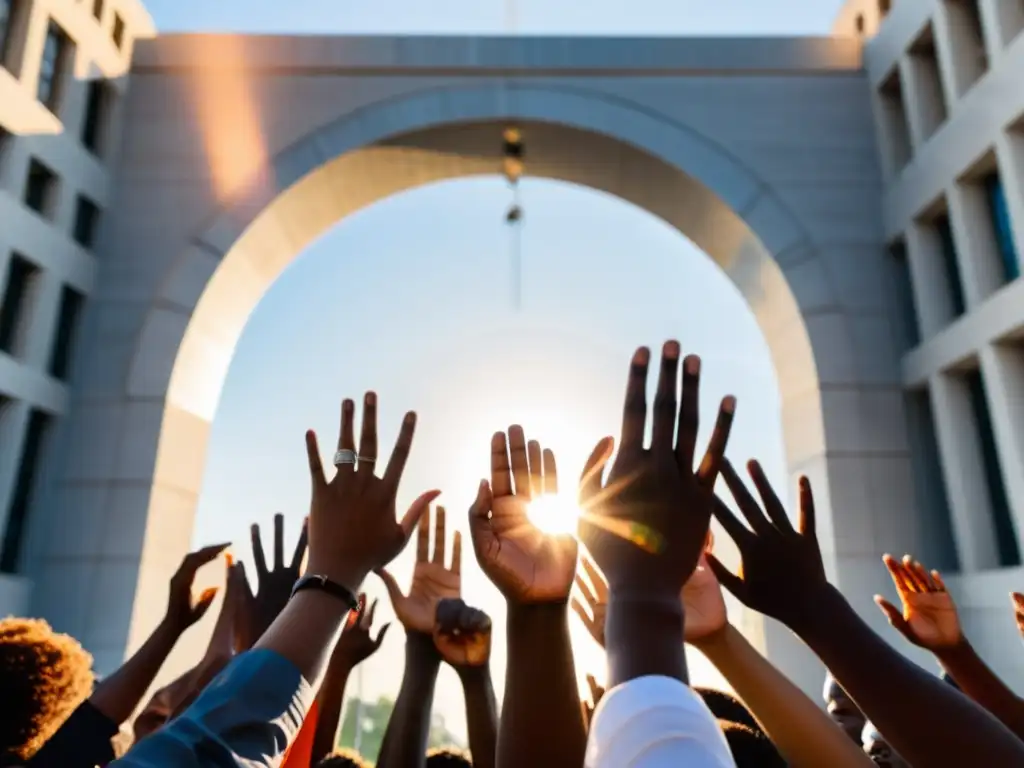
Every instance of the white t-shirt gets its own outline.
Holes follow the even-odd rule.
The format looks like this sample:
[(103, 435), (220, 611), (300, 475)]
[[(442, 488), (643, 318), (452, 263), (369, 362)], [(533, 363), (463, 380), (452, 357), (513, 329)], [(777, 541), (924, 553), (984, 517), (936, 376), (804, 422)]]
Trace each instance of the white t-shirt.
[(585, 763), (586, 768), (736, 768), (725, 738), (716, 720), (699, 695), (678, 680), (660, 676), (645, 676), (620, 685), (605, 694), (594, 715), (588, 740)]

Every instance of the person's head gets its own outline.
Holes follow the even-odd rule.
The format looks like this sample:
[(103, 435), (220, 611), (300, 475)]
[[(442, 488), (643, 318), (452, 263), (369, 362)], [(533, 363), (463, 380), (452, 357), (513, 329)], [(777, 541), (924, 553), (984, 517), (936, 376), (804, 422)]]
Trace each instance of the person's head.
[(787, 764), (771, 740), (761, 730), (756, 730), (737, 722), (719, 721), (720, 726), (724, 734), (737, 768), (785, 768)]
[(699, 687), (693, 688), (702, 698), (707, 707), (718, 720), (739, 723), (757, 731), (762, 730), (755, 718), (740, 700), (731, 694), (715, 689)]
[(846, 692), (830, 673), (826, 677), (823, 694), (829, 716), (858, 745), (862, 744), (861, 735), (867, 719)]
[(69, 635), (55, 633), (45, 621), (28, 619), (8, 618), (0, 621), (0, 690), (2, 694), (4, 717), (0, 719), (0, 764), (6, 760), (27, 760), (49, 739), (76, 707), (90, 695), (93, 683), (92, 657)]
[(426, 764), (427, 768), (472, 768), (472, 763), (468, 753), (451, 747), (445, 747), (428, 750)]
[(884, 738), (871, 722), (867, 722), (864, 727), (862, 737), (863, 749), (876, 765), (885, 768), (909, 768), (909, 766), (891, 746), (886, 742)]
[(318, 763), (316, 768), (370, 768), (370, 764), (363, 759), (360, 754), (347, 748), (339, 748), (325, 757)]

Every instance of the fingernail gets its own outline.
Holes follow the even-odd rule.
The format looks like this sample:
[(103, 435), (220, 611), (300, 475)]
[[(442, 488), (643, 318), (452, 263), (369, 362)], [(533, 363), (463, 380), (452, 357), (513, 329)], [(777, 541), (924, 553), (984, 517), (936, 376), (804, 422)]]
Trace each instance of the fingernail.
[(410, 425), (415, 423), (417, 418), (415, 412), (410, 411), (405, 415), (404, 419), (404, 423)]
[(642, 347), (635, 351), (632, 361), (633, 365), (644, 365), (648, 364), (650, 356), (650, 352), (648, 348)]
[(686, 358), (684, 365), (686, 373), (689, 375), (694, 376), (699, 375), (701, 367), (701, 361), (699, 356), (695, 355), (691, 355)]
[(377, 401), (377, 397), (375, 393), (369, 390), (365, 395), (365, 405), (370, 406), (375, 405)]
[(678, 359), (681, 350), (679, 342), (674, 340), (670, 340), (665, 343), (663, 349), (663, 356), (670, 360)]
[(731, 413), (735, 412), (737, 404), (737, 400), (735, 396), (729, 395), (724, 398), (722, 402), (722, 409), (727, 412)]

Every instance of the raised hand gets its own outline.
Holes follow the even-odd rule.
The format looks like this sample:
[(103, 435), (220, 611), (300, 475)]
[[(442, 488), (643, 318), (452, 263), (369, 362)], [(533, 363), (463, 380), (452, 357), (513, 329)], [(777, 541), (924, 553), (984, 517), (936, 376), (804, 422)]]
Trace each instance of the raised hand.
[(438, 602), (433, 633), (434, 644), (444, 661), (458, 670), (470, 667), (478, 667), (486, 665), (490, 659), (492, 625), (490, 617), (482, 611), (468, 606), (460, 599), (447, 598)]
[(180, 634), (200, 620), (208, 610), (217, 592), (217, 588), (210, 588), (203, 591), (198, 598), (193, 599), (192, 588), (198, 569), (214, 560), (230, 545), (224, 543), (206, 547), (186, 555), (170, 582), (168, 604), (164, 622), (170, 629)]
[(702, 555), (694, 572), (684, 586), (681, 595), (685, 613), (684, 636), (685, 642), (699, 644), (720, 633), (726, 628), (728, 622), (726, 607), (719, 582), (707, 562), (706, 555)]
[(751, 528), (745, 527), (722, 502), (716, 499), (714, 507), (715, 516), (736, 544), (742, 556), (741, 576), (734, 575), (712, 555), (707, 555), (707, 561), (718, 581), (745, 605), (791, 626), (814, 610), (817, 597), (829, 590), (816, 534), (813, 497), (809, 480), (801, 476), (799, 484), (799, 530), (794, 529), (782, 505), (758, 463), (752, 460), (747, 466), (765, 508), (763, 512), (730, 463), (726, 459), (722, 465), (722, 476)]
[(376, 599), (367, 607), (366, 594), (360, 594), (358, 598), (359, 606), (357, 610), (349, 613), (344, 627), (332, 654), (331, 665), (340, 664), (347, 670), (351, 670), (378, 651), (391, 624), (384, 624), (379, 630), (376, 637), (370, 636), (377, 604)]
[(300, 576), (302, 563), (308, 544), (308, 523), (304, 523), (291, 559), (286, 565), (284, 561), (284, 514), (277, 513), (274, 517), (273, 570), (268, 568), (259, 525), (255, 524), (250, 527), (253, 563), (256, 573), (258, 589), (254, 596), (243, 568), (242, 573), (245, 587), (237, 622), (236, 637), (237, 651), (244, 651), (251, 647), (270, 625), (288, 602), (292, 588)]
[(593, 716), (595, 711), (603, 697), (605, 689), (597, 683), (596, 679), (592, 674), (587, 674), (586, 678), (590, 689), (591, 695), (590, 701), (585, 700), (581, 700), (581, 705), (584, 722), (587, 729), (589, 731)]
[(1024, 594), (1015, 592), (1011, 594), (1011, 599), (1013, 606), (1016, 626), (1023, 639), (1024, 637)]
[(589, 580), (589, 585), (578, 572), (575, 578), (576, 586), (586, 602), (586, 607), (574, 596), (571, 601), (571, 606), (594, 640), (603, 648), (605, 647), (605, 624), (607, 611), (608, 593), (608, 585), (601, 573), (589, 558), (584, 555), (581, 559), (581, 564)]
[(326, 479), (315, 432), (306, 433), (306, 445), (312, 484), (312, 499), (309, 519), (310, 553), (307, 573), (324, 576), (356, 592), (368, 572), (384, 566), (396, 557), (406, 545), (418, 520), (440, 492), (430, 491), (418, 497), (400, 521), (396, 520), (396, 493), (409, 454), (417, 418), (411, 411), (405, 415), (396, 445), (382, 477), (375, 475), (378, 445), (377, 428), (377, 396), (369, 391), (365, 396), (359, 451), (355, 453), (354, 420), (355, 407), (352, 400), (343, 400), (337, 452), (335, 456), (337, 471), (330, 481)]
[(470, 510), (469, 521), (474, 550), (481, 568), (509, 601), (520, 603), (562, 602), (568, 599), (576, 569), (577, 543), (572, 535), (555, 536), (543, 533), (529, 521), (527, 513), (530, 500), (558, 491), (557, 469), (553, 452), (543, 448), (535, 441), (527, 442), (521, 426), (510, 426), (507, 437), (500, 431), (493, 436), (491, 447), (491, 483), (481, 482), (476, 500)]
[(587, 463), (581, 483), (581, 500), (585, 514), (581, 517), (580, 536), (613, 589), (676, 598), (695, 566), (704, 544), (710, 519), (714, 485), (733, 419), (735, 398), (724, 398), (706, 456), (695, 474), (693, 464), (698, 425), (699, 358), (692, 356), (684, 361), (681, 408), (677, 398), (680, 345), (672, 340), (664, 345), (653, 415), (651, 448), (643, 447), (647, 415), (646, 388), (650, 351), (642, 347), (633, 356), (627, 385), (619, 452), (605, 483), (601, 473), (612, 452), (612, 441), (609, 437), (599, 442)]
[(376, 571), (385, 584), (397, 617), (407, 630), (431, 634), (435, 625), (435, 616), (439, 602), (445, 599), (459, 598), (461, 591), (461, 533), (455, 532), (452, 548), (451, 567), (445, 568), (446, 520), (445, 508), (436, 507), (433, 557), (428, 559), (430, 517), (429, 512), (420, 519), (418, 529), (417, 554), (412, 583), (408, 596), (404, 595), (396, 580), (386, 569)]
[(920, 562), (915, 561), (907, 554), (901, 563), (888, 554), (882, 558), (894, 583), (902, 605), (902, 612), (878, 594), (874, 599), (891, 624), (912, 643), (933, 652), (955, 647), (964, 640), (955, 605), (938, 571), (927, 572)]

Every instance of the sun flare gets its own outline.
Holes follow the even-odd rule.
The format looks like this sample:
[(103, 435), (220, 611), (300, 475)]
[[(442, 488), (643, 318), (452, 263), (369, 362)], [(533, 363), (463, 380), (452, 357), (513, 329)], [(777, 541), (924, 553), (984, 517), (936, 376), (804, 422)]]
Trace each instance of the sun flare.
[(531, 523), (544, 533), (551, 535), (575, 535), (581, 511), (574, 498), (557, 494), (541, 496), (529, 502), (527, 514)]

